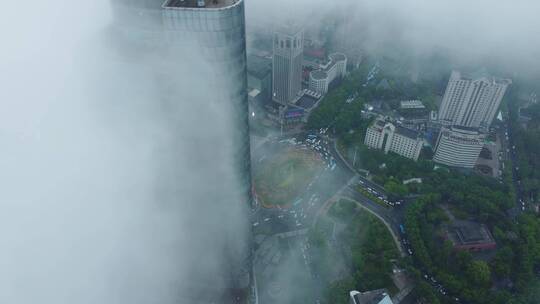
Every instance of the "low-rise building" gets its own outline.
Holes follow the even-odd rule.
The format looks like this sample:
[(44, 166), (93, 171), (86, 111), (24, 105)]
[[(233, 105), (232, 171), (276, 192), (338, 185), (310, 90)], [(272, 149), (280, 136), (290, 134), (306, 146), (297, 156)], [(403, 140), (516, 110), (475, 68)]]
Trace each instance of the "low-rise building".
[(456, 250), (477, 251), (496, 249), (496, 243), (488, 228), (484, 225), (469, 221), (456, 221), (446, 229), (446, 239), (450, 240)]
[(479, 155), (485, 143), (485, 134), (481, 133), (475, 128), (454, 126), (450, 127), (444, 127), (442, 128), (438, 138), (435, 150), (434, 161), (448, 166), (472, 169), (476, 163)]
[(306, 111), (305, 109), (291, 104), (284, 105), (280, 103), (273, 101), (269, 101), (264, 106), (266, 110), (268, 119), (278, 125), (289, 126), (298, 125), (296, 124), (302, 123), (305, 117)]
[(310, 90), (314, 91), (320, 94), (324, 94), (327, 92), (330, 85), (336, 78), (344, 77), (346, 73), (347, 63), (347, 58), (344, 54), (338, 53), (334, 53), (329, 56), (329, 61), (326, 65), (322, 66), (318, 69), (311, 72), (309, 78), (309, 86)]
[(364, 292), (360, 292), (355, 290), (350, 292), (350, 304), (394, 304), (390, 297), (388, 293), (385, 289), (376, 290)]
[(417, 161), (422, 149), (424, 141), (423, 138), (419, 132), (379, 118), (367, 129), (364, 143), (369, 147), (382, 150), (386, 153), (390, 151), (398, 154), (404, 157)]
[(401, 101), (400, 104), (400, 109), (405, 110), (422, 110), (426, 108), (422, 102), (423, 101), (417, 100), (408, 100), (404, 101)]

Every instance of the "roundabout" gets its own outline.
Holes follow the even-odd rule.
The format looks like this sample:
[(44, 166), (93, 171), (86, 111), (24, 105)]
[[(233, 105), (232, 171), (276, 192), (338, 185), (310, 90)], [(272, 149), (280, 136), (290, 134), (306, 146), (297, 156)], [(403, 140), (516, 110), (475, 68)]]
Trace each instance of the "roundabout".
[(319, 153), (305, 147), (294, 145), (289, 145), (279, 144), (272, 154), (266, 157), (258, 163), (254, 168), (254, 184), (258, 199), (261, 205), (266, 208), (287, 208), (292, 206), (308, 188), (311, 182), (326, 166)]

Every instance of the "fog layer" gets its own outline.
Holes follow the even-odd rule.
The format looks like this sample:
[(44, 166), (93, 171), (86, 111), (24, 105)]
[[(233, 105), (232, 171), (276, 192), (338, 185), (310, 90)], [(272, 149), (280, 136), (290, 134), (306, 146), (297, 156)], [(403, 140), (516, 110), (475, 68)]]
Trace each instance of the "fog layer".
[(394, 1), (390, 0), (346, 0), (338, 1), (316, 0), (312, 1), (304, 0), (293, 1), (279, 0), (274, 1), (252, 0), (248, 6), (247, 16), (250, 26), (255, 27), (264, 22), (277, 23), (292, 19), (300, 19), (323, 28), (337, 24), (341, 28), (346, 28), (347, 40), (358, 41), (358, 45), (368, 54), (379, 54), (391, 51), (424, 57), (440, 51), (460, 64), (499, 64), (512, 71), (537, 74), (537, 68), (540, 64), (540, 20), (537, 13), (540, 9), (540, 2), (533, 0), (506, 2), (483, 0), (470, 1), (464, 0), (441, 1), (415, 0)]
[(40, 3), (8, 4), (3, 13), (1, 35), (5, 37), (0, 59), (2, 89), (0, 93), (0, 249), (0, 303), (195, 303), (194, 298), (201, 300), (201, 294), (219, 294), (231, 281), (232, 268), (244, 248), (246, 220), (245, 211), (237, 202), (237, 181), (232, 178), (232, 153), (234, 148), (228, 139), (232, 131), (226, 100), (205, 88), (205, 80), (212, 72), (195, 47), (181, 56), (182, 61), (169, 61), (157, 53), (145, 53), (122, 45), (108, 27), (111, 22), (108, 1), (74, 2), (56, 0)]

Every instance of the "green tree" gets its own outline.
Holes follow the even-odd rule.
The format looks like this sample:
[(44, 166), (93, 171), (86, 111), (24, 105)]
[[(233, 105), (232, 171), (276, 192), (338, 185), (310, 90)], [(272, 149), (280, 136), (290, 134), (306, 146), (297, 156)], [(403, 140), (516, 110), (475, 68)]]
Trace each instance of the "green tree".
[(470, 282), (476, 286), (488, 287), (490, 283), (491, 279), (491, 271), (487, 263), (483, 261), (474, 261), (468, 265), (466, 274)]

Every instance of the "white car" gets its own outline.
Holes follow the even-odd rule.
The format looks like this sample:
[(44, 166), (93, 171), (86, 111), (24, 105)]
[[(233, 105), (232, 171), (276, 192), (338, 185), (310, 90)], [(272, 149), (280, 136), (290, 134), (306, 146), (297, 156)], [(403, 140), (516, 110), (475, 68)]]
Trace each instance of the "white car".
[(256, 222), (254, 223), (253, 224), (254, 228), (255, 227), (259, 225), (259, 224), (260, 223)]

